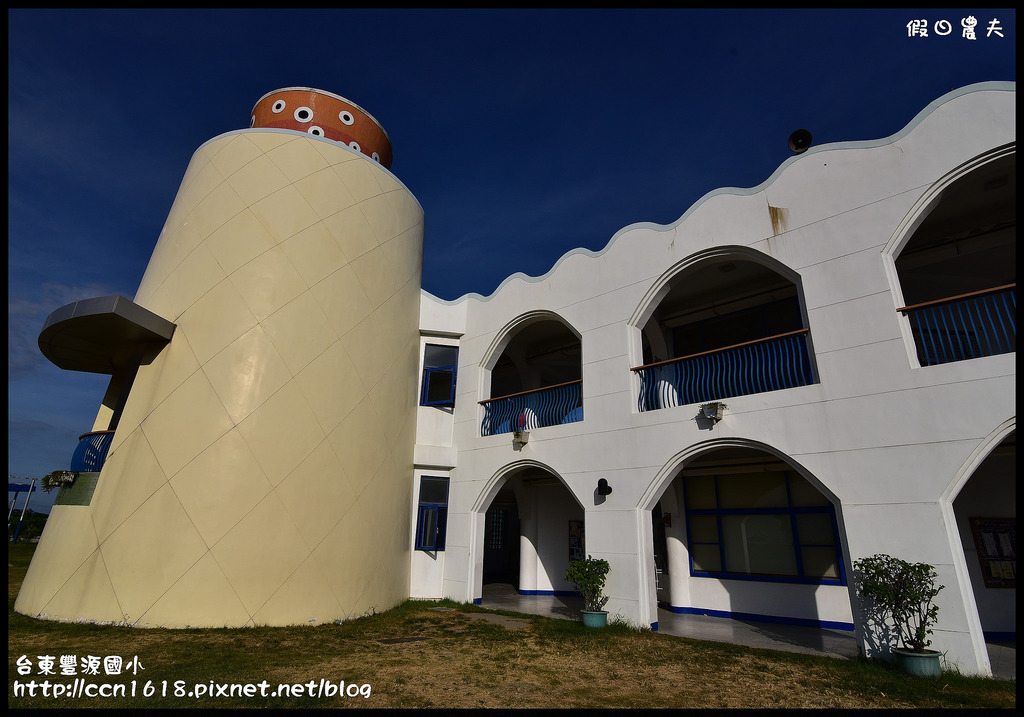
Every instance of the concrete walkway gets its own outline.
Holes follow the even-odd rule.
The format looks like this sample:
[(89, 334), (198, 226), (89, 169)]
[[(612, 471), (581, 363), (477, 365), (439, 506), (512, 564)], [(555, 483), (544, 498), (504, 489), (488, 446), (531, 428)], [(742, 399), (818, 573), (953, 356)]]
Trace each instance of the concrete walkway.
[[(701, 640), (716, 641), (748, 646), (840, 658), (855, 658), (859, 651), (853, 631), (826, 629), (694, 615), (681, 615), (659, 608), (658, 613), (658, 633)], [(513, 586), (508, 584), (495, 583), (483, 585), (482, 607), (566, 619), (577, 619), (583, 601), (578, 596), (539, 596), (519, 595)], [(990, 643), (988, 647), (994, 675), (998, 679), (1015, 679), (1015, 643)]]

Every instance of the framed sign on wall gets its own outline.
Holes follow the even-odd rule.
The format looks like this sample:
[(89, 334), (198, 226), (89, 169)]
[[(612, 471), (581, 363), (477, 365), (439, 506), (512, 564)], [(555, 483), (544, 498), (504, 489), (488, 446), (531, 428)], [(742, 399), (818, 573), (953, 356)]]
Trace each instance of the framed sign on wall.
[(584, 549), (584, 521), (569, 520), (569, 560), (581, 560), (585, 558)]
[(978, 517), (969, 519), (986, 588), (1015, 588), (1016, 563), (1015, 556), (1015, 518), (988, 518)]

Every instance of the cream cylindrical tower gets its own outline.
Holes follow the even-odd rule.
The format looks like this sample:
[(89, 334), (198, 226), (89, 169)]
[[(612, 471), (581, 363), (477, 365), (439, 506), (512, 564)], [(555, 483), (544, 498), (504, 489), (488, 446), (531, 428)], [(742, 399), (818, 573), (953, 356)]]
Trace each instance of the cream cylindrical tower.
[(15, 607), (18, 612), (52, 618), (175, 627), (315, 623), (355, 617), (394, 605), (408, 597), (411, 493), (418, 363), (418, 325), (424, 213), (415, 198), (388, 170), (392, 148), (385, 132), (367, 112), (337, 95), (307, 88), (289, 88), (265, 95), (254, 108), (250, 128), (213, 138), (194, 153), (135, 298), (136, 304), (176, 324), (172, 340), (150, 364), (139, 367), (120, 414), (109, 453), (88, 505), (55, 505)]

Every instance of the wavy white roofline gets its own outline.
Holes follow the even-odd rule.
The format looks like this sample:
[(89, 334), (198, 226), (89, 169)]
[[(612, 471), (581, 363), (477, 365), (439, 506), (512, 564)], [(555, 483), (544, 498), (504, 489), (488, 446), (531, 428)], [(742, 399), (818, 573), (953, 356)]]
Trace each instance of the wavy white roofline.
[(518, 271), (506, 277), (491, 294), (485, 296), (472, 291), (452, 300), (444, 300), (421, 288), (421, 295), (441, 305), (454, 305), (473, 298), (482, 301), (488, 301), (500, 292), (504, 286), (516, 278), (531, 283), (536, 283), (549, 278), (568, 257), (579, 254), (595, 258), (605, 253), (625, 233), (640, 229), (651, 229), (657, 231), (668, 231), (676, 228), (698, 208), (713, 197), (725, 194), (744, 196), (756, 194), (769, 186), (792, 164), (808, 156), (825, 151), (874, 148), (884, 146), (900, 140), (911, 132), (939, 107), (962, 96), (976, 92), (991, 91), (1004, 91), (1015, 92), (1015, 82), (1005, 81), (991, 81), (967, 85), (940, 96), (925, 107), (904, 127), (890, 136), (878, 139), (835, 142), (811, 147), (801, 154), (792, 156), (783, 161), (771, 175), (761, 183), (751, 188), (721, 187), (710, 191), (696, 201), (676, 220), (669, 224), (659, 224), (652, 222), (639, 222), (627, 225), (616, 232), (602, 249), (595, 251), (584, 248), (571, 249), (561, 256), (546, 273), (535, 278)]

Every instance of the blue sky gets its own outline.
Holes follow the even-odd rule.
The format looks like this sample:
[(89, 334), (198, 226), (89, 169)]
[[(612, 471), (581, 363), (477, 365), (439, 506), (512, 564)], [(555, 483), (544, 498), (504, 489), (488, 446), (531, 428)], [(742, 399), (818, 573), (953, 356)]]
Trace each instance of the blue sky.
[[(419, 200), (425, 211), (424, 289), (445, 300), (473, 291), (487, 296), (512, 272), (541, 276), (565, 253), (579, 246), (599, 251), (620, 228), (636, 222), (672, 223), (703, 195), (720, 187), (756, 187), (790, 156), (786, 139), (798, 127), (810, 130), (814, 144), (887, 137), (901, 130), (924, 106), (952, 89), (982, 81), (1015, 81), (1015, 11), (965, 8), (926, 10), (635, 10), (131, 11), (9, 10), (9, 475), (37, 477), (68, 466), (79, 435), (91, 429), (108, 377), (60, 370), (44, 359), (35, 341), (48, 313), (74, 300), (113, 294), (133, 297), (189, 159), (203, 142), (222, 133), (247, 127), (251, 108), (264, 93), (287, 86), (317, 87), (346, 97), (370, 111), (388, 131), (394, 147), (393, 172)], [(975, 41), (962, 38), (962, 19), (976, 17)], [(909, 37), (911, 20), (925, 20), (929, 35)], [(52, 494), (32, 505), (47, 510)]]

